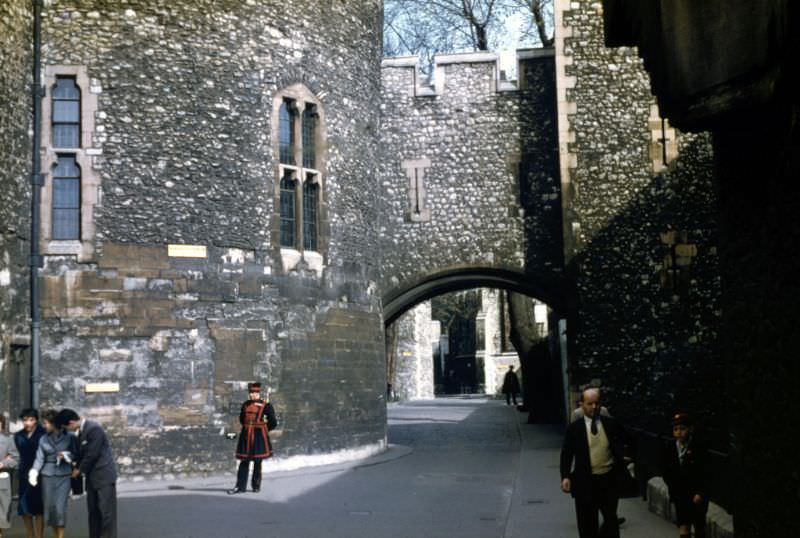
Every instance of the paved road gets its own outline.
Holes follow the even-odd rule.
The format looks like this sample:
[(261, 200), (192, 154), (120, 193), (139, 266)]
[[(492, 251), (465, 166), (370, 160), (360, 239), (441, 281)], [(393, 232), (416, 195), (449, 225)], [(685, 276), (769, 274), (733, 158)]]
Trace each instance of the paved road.
[[(266, 475), (261, 493), (227, 496), (223, 491), (231, 485), (232, 477), (120, 485), (119, 518), (120, 538), (253, 538), (257, 537), (284, 538), (418, 538), (571, 538), (577, 536), (571, 499), (559, 491), (557, 463), (561, 429), (523, 424), (519, 412), (497, 401), (473, 398), (450, 398), (404, 404), (389, 407), (389, 442), (395, 445), (387, 454), (363, 462)], [(622, 538), (674, 538), (676, 529), (646, 511), (643, 501), (625, 500), (619, 511), (630, 521), (623, 527)], [(84, 499), (71, 502), (67, 537), (87, 537)], [(17, 519), (9, 537), (24, 536)]]

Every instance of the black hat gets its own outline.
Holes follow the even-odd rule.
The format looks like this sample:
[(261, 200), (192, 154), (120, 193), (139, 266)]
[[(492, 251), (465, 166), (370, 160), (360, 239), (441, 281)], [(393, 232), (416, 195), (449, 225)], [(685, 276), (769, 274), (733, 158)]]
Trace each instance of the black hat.
[(672, 417), (672, 426), (676, 426), (680, 425), (691, 426), (692, 422), (691, 418), (689, 414), (684, 412), (677, 412)]

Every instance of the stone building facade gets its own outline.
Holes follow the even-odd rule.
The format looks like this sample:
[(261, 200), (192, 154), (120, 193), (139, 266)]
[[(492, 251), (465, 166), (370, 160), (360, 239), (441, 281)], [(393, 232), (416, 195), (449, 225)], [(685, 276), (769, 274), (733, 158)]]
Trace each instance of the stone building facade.
[(431, 301), (426, 301), (409, 310), (393, 323), (391, 328), (387, 328), (387, 361), (390, 366), (388, 380), (391, 385), (391, 397), (403, 401), (435, 398), (434, 369), (439, 366), (434, 362), (435, 350), (439, 343), (439, 323), (431, 319)]
[[(238, 429), (238, 411), (248, 380), (262, 380), (280, 416), (274, 441), (281, 457), (333, 454), (349, 457), (381, 450), (386, 442), (383, 328), (378, 290), (378, 130), (380, 106), (380, 3), (369, 0), (345, 3), (269, 2), (160, 2), (145, 0), (116, 3), (57, 0), (46, 5), (42, 20), (42, 70), (47, 92), (43, 105), (43, 251), (42, 406), (73, 406), (108, 425), (123, 474), (151, 475), (228, 469), (234, 446), (219, 433)], [(1, 91), (19, 101), (13, 128), (3, 127), (4, 147), (19, 147), (22, 160), (4, 168), (4, 184), (22, 184), (30, 97), (21, 75), (13, 88), (5, 79)], [(19, 44), (3, 33), (3, 46), (19, 51), (30, 50), (30, 15), (21, 2), (3, 3), (3, 24), (19, 29)], [(30, 73), (30, 59), (20, 52), (9, 58), (9, 67)], [(64, 134), (77, 125), (74, 143)], [(284, 133), (291, 156), (283, 157)], [(79, 176), (77, 192), (68, 182)]]
[(31, 147), (29, 132), (31, 126), (30, 103), (30, 84), (32, 80), (32, 49), (30, 38), (32, 31), (32, 15), (30, 1), (12, 0), (0, 4), (0, 98), (0, 201), (0, 409), (8, 410), (11, 400), (28, 398), (30, 332), (28, 318), (29, 312), (30, 199)]
[[(281, 457), (337, 454), (344, 458), (381, 450), (386, 443), (386, 299), (446, 272), (467, 275), (457, 286), (481, 286), (488, 277), (543, 299), (562, 298), (553, 316), (567, 320), (570, 387), (600, 378), (621, 417), (644, 410), (638, 427), (659, 429), (668, 403), (688, 403), (713, 417), (720, 395), (679, 374), (690, 369), (706, 380), (717, 374), (716, 332), (719, 287), (709, 177), (711, 153), (707, 137), (662, 128), (641, 64), (632, 50), (612, 51), (603, 47), (601, 14), (597, 2), (558, 2), (556, 50), (520, 51), (517, 84), (500, 79), (494, 54), (438, 56), (432, 82), (420, 82), (414, 59), (380, 59), (380, 2), (218, 1), (187, 2), (55, 0), (46, 4), (43, 19), (44, 128), (43, 253), (42, 401), (45, 406), (72, 405), (109, 426), (124, 474), (155, 475), (228, 469), (233, 447), (219, 432), (233, 429), (246, 382), (263, 381), (280, 415), (274, 443)], [(0, 5), (2, 61), (2, 147), (0, 181), (9, 200), (26, 200), (29, 151), (30, 12), (26, 0), (11, 0)], [(4, 361), (25, 344), (24, 332), (13, 347), (8, 335), (26, 320), (25, 233), (27, 207), (3, 203), (3, 257), (0, 261)], [(18, 409), (23, 396), (0, 396), (4, 409)], [(9, 367), (0, 363), (5, 386), (18, 386)], [(55, 142), (65, 132), (75, 132), (77, 144)], [(193, 449), (208, 447), (202, 460)]]
[(721, 412), (725, 402), (721, 386), (714, 381), (722, 375), (717, 335), (721, 312), (715, 193), (712, 181), (712, 151), (709, 134), (680, 133), (661, 122), (642, 62), (633, 48), (609, 49), (604, 46), (602, 2), (557, 0), (556, 5), (556, 58), (564, 222), (565, 259), (570, 280), (575, 286), (575, 302), (569, 330), (570, 382), (574, 391), (582, 384), (598, 380), (605, 388), (611, 410), (634, 426), (653, 432), (666, 432), (670, 413), (675, 408), (690, 409), (702, 417), (717, 447), (725, 445), (728, 433)]
[(561, 270), (560, 209), (557, 158), (553, 52), (546, 50), (518, 51), (519, 81), (515, 84), (500, 79), (496, 54), (486, 53), (436, 55), (432, 81), (420, 81), (417, 58), (392, 58), (384, 60), (381, 141), (384, 158), (380, 164), (381, 192), (382, 287), (386, 295), (413, 287), (432, 275), (467, 268), (501, 268), (524, 273), (559, 274)]

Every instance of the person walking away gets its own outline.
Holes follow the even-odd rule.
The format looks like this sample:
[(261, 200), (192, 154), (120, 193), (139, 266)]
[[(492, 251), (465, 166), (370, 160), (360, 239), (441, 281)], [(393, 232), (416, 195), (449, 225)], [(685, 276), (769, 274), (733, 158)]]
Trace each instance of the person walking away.
[(672, 427), (674, 442), (669, 443), (662, 458), (662, 475), (667, 485), (670, 500), (675, 506), (676, 520), (681, 538), (689, 538), (693, 526), (696, 538), (705, 538), (706, 515), (709, 503), (710, 482), (708, 454), (707, 449), (696, 438), (691, 417), (686, 413), (680, 412), (672, 416)]
[(4, 415), (0, 414), (0, 538), (3, 536), (3, 530), (11, 527), (11, 512), (12, 490), (11, 477), (10, 472), (17, 467), (19, 456), (16, 446), (11, 436), (6, 433), (6, 419)]
[(43, 506), (40, 486), (31, 486), (28, 481), (28, 474), (33, 465), (41, 437), (46, 433), (39, 423), (39, 415), (35, 409), (26, 408), (19, 415), (24, 428), (14, 434), (14, 442), (19, 453), (18, 472), (19, 481), (18, 486), (18, 515), (22, 516), (28, 538), (43, 538), (44, 532)]
[(237, 445), (236, 457), (239, 461), (236, 486), (226, 492), (230, 495), (246, 492), (247, 481), (251, 460), (253, 464), (251, 483), (253, 492), (259, 492), (261, 484), (261, 469), (263, 460), (272, 456), (272, 449), (268, 434), (268, 431), (278, 426), (273, 407), (269, 402), (262, 399), (260, 395), (261, 383), (254, 382), (248, 384), (249, 399), (242, 404), (239, 420), (242, 428)]
[(520, 386), (518, 378), (514, 370), (514, 366), (510, 364), (508, 370), (505, 375), (502, 386), (502, 393), (505, 394), (507, 405), (511, 405), (512, 398), (515, 406), (517, 405), (517, 396), (520, 392)]
[(57, 418), (57, 422), (64, 425), (66, 430), (77, 435), (78, 449), (77, 467), (71, 472), (74, 479), (84, 474), (86, 481), (87, 506), (89, 526), (89, 538), (117, 538), (117, 500), (116, 489), (117, 471), (112, 450), (105, 431), (97, 422), (81, 418), (73, 409), (62, 409)]
[(71, 488), (72, 462), (77, 458), (78, 450), (77, 439), (65, 431), (62, 424), (58, 420), (58, 413), (54, 410), (48, 410), (42, 413), (42, 424), (47, 434), (41, 438), (34, 463), (29, 472), (29, 483), (34, 486), (41, 480), (45, 525), (52, 527), (54, 538), (64, 538), (65, 532), (67, 504)]
[[(570, 424), (565, 433), (560, 458), (561, 489), (574, 497), (578, 529), (580, 538), (619, 538), (619, 527), (616, 514), (619, 495), (619, 484), (627, 471), (624, 461), (625, 430), (614, 418), (601, 415), (601, 394), (599, 388), (586, 388), (583, 393), (582, 405), (584, 417)], [(602, 514), (603, 526), (599, 526), (598, 512)]]

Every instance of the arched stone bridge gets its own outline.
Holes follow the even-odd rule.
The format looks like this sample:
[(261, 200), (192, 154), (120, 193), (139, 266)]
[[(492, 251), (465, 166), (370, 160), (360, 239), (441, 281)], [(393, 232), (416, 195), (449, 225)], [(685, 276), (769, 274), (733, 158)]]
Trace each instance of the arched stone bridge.
[(382, 266), (382, 289), (385, 323), (392, 322), (407, 309), (438, 294), (476, 287), (496, 287), (524, 292), (562, 310), (566, 308), (566, 287), (563, 282), (561, 207), (559, 191), (553, 51), (522, 51), (518, 57), (521, 83), (500, 81), (496, 55), (485, 53), (437, 56), (432, 86), (417, 83), (417, 58), (396, 58), (383, 61), (384, 110), (382, 119), (381, 210)]

